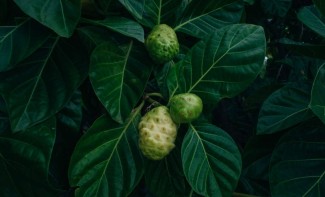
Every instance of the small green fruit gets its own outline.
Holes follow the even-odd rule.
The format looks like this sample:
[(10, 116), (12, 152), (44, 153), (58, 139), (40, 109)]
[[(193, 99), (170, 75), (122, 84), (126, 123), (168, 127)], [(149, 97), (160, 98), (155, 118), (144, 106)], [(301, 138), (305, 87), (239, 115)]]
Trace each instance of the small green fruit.
[(140, 122), (138, 126), (139, 132), (139, 147), (143, 154), (148, 158), (152, 160), (160, 160), (164, 158), (175, 146), (174, 142), (176, 138), (177, 132), (177, 126), (172, 120), (169, 113), (169, 109), (164, 106), (160, 106), (153, 109), (147, 113), (142, 117)]
[(172, 97), (170, 101), (170, 113), (172, 118), (175, 123), (188, 123), (198, 118), (200, 115), (203, 109), (203, 104), (201, 98), (196, 95), (197, 94), (189, 93), (182, 93), (184, 94), (179, 94)]
[(179, 52), (179, 45), (176, 33), (175, 32), (172, 28), (165, 24), (155, 25), (154, 27), (149, 34), (145, 41), (145, 46), (151, 58), (156, 62), (160, 64), (166, 63), (167, 62), (173, 59)]

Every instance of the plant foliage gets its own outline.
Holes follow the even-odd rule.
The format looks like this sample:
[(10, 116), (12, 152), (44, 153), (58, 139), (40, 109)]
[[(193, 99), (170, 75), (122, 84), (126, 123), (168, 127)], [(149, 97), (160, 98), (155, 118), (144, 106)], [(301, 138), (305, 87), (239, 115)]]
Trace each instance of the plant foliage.
[[(173, 0), (64, 0), (52, 1), (30, 0), (0, 0), (0, 195), (6, 197), (18, 196), (135, 197), (239, 196), (325, 196), (324, 177), (325, 71), (325, 4), (320, 0), (271, 0)], [(139, 123), (142, 117), (154, 107), (163, 105), (169, 108), (172, 97), (182, 93), (191, 93), (201, 97), (204, 109), (197, 120), (177, 125), (177, 135), (174, 149), (163, 159), (155, 161), (146, 158), (139, 148)], [(146, 38), (153, 27), (160, 24), (167, 24), (176, 32), (180, 48), (176, 57), (163, 64), (156, 63), (151, 59), (145, 46)]]

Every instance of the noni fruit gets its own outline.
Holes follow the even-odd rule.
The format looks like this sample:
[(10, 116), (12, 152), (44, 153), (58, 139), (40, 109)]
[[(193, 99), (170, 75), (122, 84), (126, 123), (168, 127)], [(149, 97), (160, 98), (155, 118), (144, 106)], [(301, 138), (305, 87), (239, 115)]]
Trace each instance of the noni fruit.
[(175, 146), (174, 142), (176, 138), (177, 132), (177, 126), (172, 120), (169, 113), (169, 109), (165, 106), (160, 106), (154, 108), (143, 116), (138, 126), (139, 132), (139, 147), (142, 153), (148, 158), (152, 160), (159, 160), (164, 158)]
[(196, 95), (197, 94), (189, 93), (182, 93), (184, 94), (179, 94), (172, 97), (170, 101), (170, 113), (172, 118), (175, 123), (188, 123), (198, 118), (200, 115), (203, 109), (203, 104), (201, 98)]
[(179, 45), (176, 33), (175, 32), (172, 28), (165, 24), (155, 25), (154, 27), (149, 34), (145, 41), (145, 46), (148, 52), (150, 57), (157, 63), (162, 64), (167, 62), (173, 59), (179, 52)]

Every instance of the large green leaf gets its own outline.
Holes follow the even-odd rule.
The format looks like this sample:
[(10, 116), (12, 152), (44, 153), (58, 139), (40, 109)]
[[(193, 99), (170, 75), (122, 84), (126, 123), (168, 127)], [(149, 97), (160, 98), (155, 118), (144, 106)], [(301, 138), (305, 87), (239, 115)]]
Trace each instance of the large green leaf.
[(15, 26), (0, 26), (0, 72), (8, 70), (16, 65), (16, 64), (30, 55), (42, 45), (49, 37), (51, 33), (48, 29), (43, 27), (43, 26), (31, 19), (27, 18)]
[[(188, 196), (191, 189), (185, 177), (182, 166), (181, 155), (181, 145), (182, 141), (180, 139), (176, 139), (176, 146), (169, 155), (162, 160), (158, 161), (148, 161), (146, 165), (145, 176), (145, 181), (146, 185), (151, 193), (156, 197), (164, 197), (168, 196), (169, 197)], [(165, 189), (168, 188), (168, 190)]]
[(79, 186), (76, 196), (88, 196), (115, 197), (126, 196), (131, 193), (142, 177), (144, 170), (144, 164), (138, 146), (138, 135), (137, 126), (140, 116), (139, 112), (141, 108), (138, 108), (132, 115), (125, 124), (121, 125), (116, 122), (107, 116), (103, 116), (97, 119), (84, 136), (79, 141), (72, 156), (69, 171), (69, 178), (71, 186)]
[(270, 16), (276, 16), (285, 17), (287, 13), (291, 6), (292, 2), (292, 0), (261, 0), (261, 6), (265, 13)]
[(312, 117), (313, 115), (308, 107), (310, 99), (310, 92), (311, 88), (310, 85), (302, 83), (295, 83), (286, 86), (276, 91), (264, 101), (263, 105), (260, 111), (259, 116), (257, 127), (257, 134), (268, 134), (280, 131), (291, 127), (303, 121)]
[(65, 37), (69, 37), (72, 35), (81, 15), (81, 0), (58, 0), (54, 1), (34, 0), (13, 0), (20, 8), (23, 11), (28, 15), (35, 19), (44, 25), (55, 31), (59, 35)]
[(177, 21), (173, 30), (182, 32), (198, 38), (204, 38), (214, 31), (226, 26), (226, 25), (238, 23), (241, 18), (243, 10), (243, 1), (235, 0), (208, 1), (203, 2), (200, 0), (192, 0), (185, 9), (183, 14), (181, 16), (180, 20)]
[(318, 9), (322, 14), (324, 17), (325, 15), (325, 4), (323, 0), (313, 0), (314, 3)]
[(176, 11), (181, 3), (182, 0), (150, 0), (152, 1), (140, 0), (135, 1), (133, 0), (119, 0), (119, 2), (123, 4), (123, 5), (134, 17), (137, 20), (142, 24), (150, 28), (152, 28), (154, 25), (166, 23), (170, 25), (171, 21), (174, 21), (177, 13)]
[(89, 62), (87, 57), (84, 53), (82, 48), (76, 43), (69, 43), (67, 40), (58, 38), (52, 38), (28, 58), (21, 62), (18, 67), (7, 72), (0, 73), (0, 94), (2, 94), (6, 102), (11, 123), (11, 127), (13, 131), (18, 131), (24, 129), (44, 120), (53, 115), (61, 109), (86, 77), (88, 73), (87, 64)]
[(182, 159), (184, 172), (187, 179), (194, 191), (201, 195), (208, 196), (230, 196), (236, 187), (241, 171), (241, 156), (236, 144), (226, 132), (211, 124), (207, 123), (198, 123), (196, 124), (191, 124), (182, 144)]
[(104, 43), (96, 48), (91, 55), (90, 72), (90, 79), (95, 92), (101, 102), (113, 118), (115, 120), (120, 123), (124, 122), (141, 97), (143, 93), (152, 69), (152, 62), (151, 64), (143, 45), (138, 44), (135, 42), (131, 41), (123, 46), (117, 47), (116, 44), (110, 43)]
[(107, 28), (113, 31), (115, 31), (129, 37), (134, 38), (143, 43), (144, 41), (144, 31), (141, 25), (138, 23), (130, 19), (122, 17), (110, 17), (103, 20), (97, 20), (83, 19), (82, 21), (95, 25), (99, 25)]
[(325, 124), (325, 112), (324, 114), (325, 108), (325, 97), (324, 93), (325, 89), (325, 62), (318, 70), (318, 71), (314, 80), (314, 81), (311, 92), (311, 98), (309, 106), (311, 109), (315, 114), (315, 115), (319, 117), (321, 121)]
[(0, 183), (0, 190), (1, 196), (7, 197), (18, 196), (34, 197), (35, 196), (57, 196), (48, 183), (49, 165), (55, 140), (55, 118), (50, 118), (50, 119), (29, 129), (13, 134), (4, 135), (0, 136), (0, 168), (1, 174)]
[(293, 129), (286, 135), (280, 141), (273, 153), (271, 161), (270, 172), (270, 183), (272, 196), (282, 197), (310, 196), (317, 197), (321, 197), (325, 195), (325, 151), (324, 153), (325, 145), (325, 127), (317, 120), (317, 122), (307, 122), (304, 126), (302, 125)]
[(324, 37), (325, 37), (325, 22), (324, 18), (322, 18), (318, 10), (313, 6), (309, 6), (305, 7), (300, 10), (299, 11), (297, 15), (298, 19), (302, 22), (312, 30), (318, 34)]
[(260, 26), (239, 24), (237, 25), (230, 25), (215, 32), (206, 39), (200, 42), (194, 46), (184, 59), (172, 67), (174, 71), (170, 73), (167, 82), (170, 94), (172, 95), (178, 92), (192, 92), (204, 99), (204, 103), (216, 104), (220, 99), (234, 96), (246, 89), (257, 76), (260, 72), (263, 66), (265, 51), (265, 39), (263, 30)]

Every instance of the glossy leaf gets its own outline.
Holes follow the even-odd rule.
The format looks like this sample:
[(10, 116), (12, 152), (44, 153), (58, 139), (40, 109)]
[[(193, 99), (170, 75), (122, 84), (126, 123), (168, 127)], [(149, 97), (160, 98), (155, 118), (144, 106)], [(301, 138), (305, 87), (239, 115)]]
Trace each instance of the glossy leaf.
[(319, 122), (311, 122), (306, 123), (303, 127), (302, 125), (293, 129), (281, 139), (273, 153), (270, 169), (270, 183), (272, 196), (284, 196), (288, 197), (303, 196), (307, 196), (320, 197), (325, 195), (325, 189), (323, 186), (325, 182), (325, 155), (324, 151), (325, 145), (325, 130), (324, 125), (319, 124)]
[(53, 30), (59, 35), (65, 37), (69, 37), (72, 35), (81, 15), (81, 0), (60, 0), (54, 1), (32, 0), (13, 0), (20, 8), (24, 12), (42, 24), (48, 27)]
[(260, 27), (252, 25), (230, 25), (215, 32), (205, 40), (200, 42), (194, 46), (184, 59), (175, 65), (167, 81), (170, 95), (181, 92), (192, 92), (204, 99), (204, 103), (215, 104), (221, 99), (232, 97), (245, 90), (252, 81), (257, 77), (263, 66), (265, 51), (265, 39), (263, 29)]
[(112, 43), (104, 43), (96, 48), (91, 55), (90, 72), (90, 79), (95, 92), (97, 96), (114, 120), (120, 123), (124, 122), (141, 97), (150, 75), (151, 74), (152, 66), (150, 62), (148, 62), (149, 58), (143, 46), (132, 41), (124, 46), (118, 47)]
[(313, 0), (314, 3), (318, 9), (322, 14), (324, 17), (325, 15), (325, 4), (323, 0)]
[(150, 0), (152, 1), (140, 0), (136, 1), (132, 0), (119, 0), (120, 3), (132, 14), (135, 19), (145, 26), (151, 28), (156, 25), (165, 23), (170, 25), (170, 22), (175, 20), (176, 11), (181, 3), (182, 0)]
[(314, 81), (311, 92), (311, 98), (309, 106), (316, 116), (318, 116), (323, 123), (325, 124), (325, 113), (324, 115), (325, 107), (325, 97), (324, 93), (325, 87), (325, 64), (323, 64), (318, 70), (318, 71), (314, 80)]
[(243, 1), (233, 0), (211, 1), (207, 1), (203, 3), (199, 0), (192, 0), (185, 9), (180, 20), (178, 20), (174, 28), (175, 31), (179, 31), (190, 35), (195, 37), (202, 38), (206, 38), (210, 34), (215, 31), (219, 29), (228, 25), (238, 23), (241, 18), (243, 10)]
[(14, 67), (18, 63), (30, 55), (42, 45), (50, 36), (51, 32), (38, 23), (31, 19), (27, 18), (15, 26), (0, 26), (0, 72), (8, 70)]
[[(158, 161), (148, 161), (146, 165), (145, 176), (145, 181), (146, 185), (151, 193), (156, 197), (177, 196), (189, 196), (190, 187), (185, 177), (182, 166), (181, 155), (181, 145), (182, 141), (176, 138), (176, 146), (169, 155), (162, 160)], [(165, 189), (168, 188), (168, 190)]]
[(292, 0), (261, 0), (261, 6), (265, 13), (270, 16), (276, 16), (285, 17), (287, 13), (291, 6), (292, 2)]
[(198, 123), (193, 125), (191, 124), (183, 142), (182, 149), (182, 159), (184, 172), (187, 179), (194, 191), (201, 195), (208, 196), (230, 196), (236, 187), (241, 171), (241, 156), (236, 144), (226, 132), (211, 124), (207, 123)]
[(17, 131), (25, 129), (42, 121), (50, 117), (60, 110), (70, 98), (73, 93), (87, 76), (87, 57), (77, 43), (72, 44), (64, 40), (57, 37), (50, 40), (46, 43), (27, 59), (20, 63), (18, 67), (7, 72), (0, 73), (1, 82), (0, 83), (0, 91), (6, 102), (10, 119), (12, 131)]
[(14, 196), (24, 196), (28, 197), (37, 196), (57, 196), (56, 192), (51, 188), (48, 181), (49, 165), (55, 140), (55, 118), (50, 118), (50, 119), (29, 129), (13, 134), (4, 135), (0, 136), (0, 161), (1, 175), (0, 183), (1, 181), (0, 190), (1, 196), (9, 197)]
[(138, 108), (132, 115), (125, 124), (121, 125), (117, 123), (108, 116), (103, 116), (97, 119), (84, 136), (79, 141), (72, 156), (69, 171), (69, 178), (71, 186), (78, 186), (79, 188), (76, 197), (83, 196), (108, 196), (113, 197), (126, 196), (131, 193), (142, 177), (144, 170), (144, 166), (142, 157), (138, 147), (138, 136), (137, 125), (140, 117)]
[(296, 83), (283, 87), (276, 91), (265, 100), (259, 114), (259, 117), (257, 127), (257, 134), (268, 134), (278, 132), (291, 127), (299, 123), (312, 117), (313, 115), (308, 107), (310, 99), (310, 85), (300, 83)]
[(134, 38), (143, 43), (144, 41), (144, 31), (141, 25), (138, 23), (130, 19), (122, 17), (110, 17), (103, 20), (93, 20), (83, 19), (83, 21), (94, 25), (99, 25), (107, 28), (113, 31), (115, 31), (121, 34), (129, 37)]
[(302, 22), (308, 27), (315, 32), (323, 37), (325, 37), (325, 19), (322, 19), (320, 14), (318, 10), (313, 6), (309, 6), (302, 8), (297, 15), (298, 19)]

